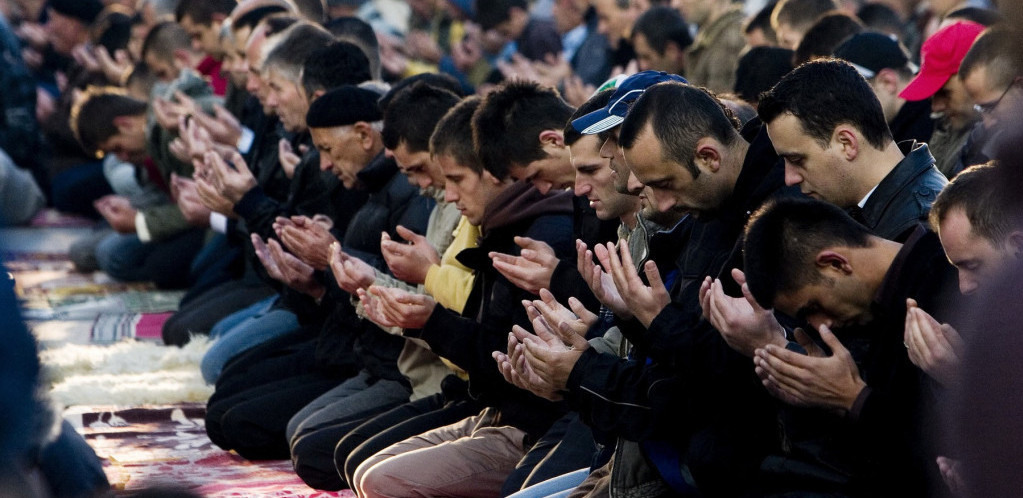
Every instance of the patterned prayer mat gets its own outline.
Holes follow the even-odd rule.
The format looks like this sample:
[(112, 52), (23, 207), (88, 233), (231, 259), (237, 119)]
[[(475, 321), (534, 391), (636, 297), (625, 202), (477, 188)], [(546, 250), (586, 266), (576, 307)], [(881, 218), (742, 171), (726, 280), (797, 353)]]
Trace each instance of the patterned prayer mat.
[(355, 497), (351, 491), (323, 492), (308, 488), (293, 472), (290, 461), (248, 461), (235, 454), (218, 449), (206, 436), (204, 422), (205, 407), (201, 404), (182, 404), (118, 409), (107, 407), (77, 407), (65, 415), (65, 419), (74, 424), (105, 462), (105, 472), (116, 490), (136, 490), (151, 486), (171, 486), (188, 489), (208, 498), (230, 497)]

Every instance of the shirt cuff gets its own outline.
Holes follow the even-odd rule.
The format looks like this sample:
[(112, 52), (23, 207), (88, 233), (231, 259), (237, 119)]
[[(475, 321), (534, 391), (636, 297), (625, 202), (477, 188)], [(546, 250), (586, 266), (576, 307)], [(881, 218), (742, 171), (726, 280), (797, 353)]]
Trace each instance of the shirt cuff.
[(242, 127), (241, 135), (238, 140), (236, 144), (237, 148), (241, 154), (247, 154), (251, 148), (254, 141), (255, 136), (253, 131), (247, 127)]
[(136, 234), (140, 240), (145, 243), (151, 241), (152, 237), (149, 230), (146, 222), (145, 217), (142, 212), (137, 212), (135, 219)]
[(228, 225), (228, 218), (224, 215), (220, 213), (216, 212), (211, 212), (209, 220), (210, 226), (215, 232), (223, 234), (227, 233)]

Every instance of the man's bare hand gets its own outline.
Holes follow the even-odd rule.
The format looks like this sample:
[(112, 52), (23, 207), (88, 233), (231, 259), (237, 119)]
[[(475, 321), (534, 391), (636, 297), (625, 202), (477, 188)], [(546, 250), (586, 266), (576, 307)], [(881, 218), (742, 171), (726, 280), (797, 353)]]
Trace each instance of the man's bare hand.
[(755, 371), (768, 391), (783, 401), (796, 406), (820, 407), (844, 414), (850, 410), (859, 394), (866, 386), (850, 353), (824, 324), (820, 326), (820, 335), (824, 342), (832, 351), (832, 356), (820, 358), (800, 354), (772, 344), (756, 350), (754, 359)]
[(301, 161), (301, 157), (295, 153), (291, 144), (287, 139), (283, 138), (278, 142), (279, 161), (282, 169), (288, 179), (292, 179), (296, 169)]
[(218, 104), (214, 108), (214, 115), (209, 115), (202, 111), (196, 112), (192, 115), (195, 122), (207, 132), (212, 140), (221, 144), (236, 147), (242, 135), (242, 127), (239, 121), (228, 111), (222, 106)]
[(701, 286), (699, 295), (704, 317), (717, 329), (728, 344), (737, 351), (749, 357), (753, 356), (755, 350), (771, 343), (784, 347), (786, 342), (783, 330), (772, 310), (762, 308), (751, 294), (742, 271), (737, 269), (732, 269), (732, 278), (742, 286), (743, 298), (734, 298), (724, 293), (722, 281), (707, 277)]
[(663, 283), (656, 265), (653, 261), (647, 261), (644, 270), (650, 285), (648, 286), (641, 280), (635, 267), (627, 244), (620, 244), (617, 254), (613, 243), (608, 243), (603, 251), (598, 250), (597, 256), (606, 272), (610, 273), (624, 303), (633, 314), (645, 327), (649, 328), (653, 320), (670, 302), (670, 297)]
[[(576, 241), (577, 254), (577, 267), (580, 273), (586, 281), (589, 287), (601, 304), (609, 309), (616, 315), (624, 319), (631, 319), (633, 315), (621, 296), (611, 275), (604, 271), (602, 267), (593, 262), (594, 255), (580, 239)], [(598, 244), (596, 248), (597, 253), (607, 252), (606, 247)]]
[(909, 299), (907, 303), (907, 310), (904, 339), (910, 361), (947, 388), (952, 386), (958, 376), (959, 367), (964, 348), (963, 339), (951, 325), (940, 323), (925, 311), (919, 308), (915, 300)]
[(384, 258), (393, 275), (400, 280), (414, 284), (423, 284), (430, 267), (441, 263), (440, 256), (432, 245), (427, 241), (426, 237), (415, 233), (400, 225), (397, 228), (397, 234), (410, 243), (404, 244), (391, 240), (390, 236), (384, 231), (381, 236), (381, 250)]
[(521, 249), (519, 256), (494, 252), (489, 253), (494, 268), (516, 286), (533, 294), (538, 294), (541, 288), (550, 288), (552, 275), (559, 261), (551, 247), (544, 242), (525, 237), (515, 236), (514, 241)]
[(347, 292), (354, 295), (360, 289), (365, 289), (372, 285), (375, 279), (375, 272), (374, 268), (360, 259), (349, 255), (343, 252), (339, 243), (335, 241), (329, 247), (329, 266), (339, 286)]
[(127, 197), (116, 195), (107, 195), (93, 202), (94, 208), (99, 212), (115, 231), (122, 234), (135, 233), (136, 231), (135, 219), (138, 211), (133, 207)]
[(190, 179), (178, 176), (172, 172), (171, 179), (171, 194), (179, 209), (188, 223), (194, 226), (201, 227), (208, 227), (211, 211), (212, 210), (203, 204), (199, 194), (196, 182)]
[(407, 292), (401, 289), (390, 288), (372, 285), (366, 291), (377, 299), (377, 309), (390, 325), (407, 329), (414, 329), (423, 328), (436, 307), (436, 302), (429, 296)]
[(330, 245), (338, 241), (324, 225), (304, 216), (296, 216), (289, 219), (278, 217), (272, 226), (286, 249), (307, 264), (320, 271), (326, 270), (330, 262)]
[(212, 152), (207, 152), (204, 157), (206, 167), (211, 173), (211, 184), (216, 187), (221, 196), (235, 204), (248, 192), (257, 186), (257, 182), (241, 155), (234, 151), (230, 157), (231, 165), (226, 162), (220, 155)]

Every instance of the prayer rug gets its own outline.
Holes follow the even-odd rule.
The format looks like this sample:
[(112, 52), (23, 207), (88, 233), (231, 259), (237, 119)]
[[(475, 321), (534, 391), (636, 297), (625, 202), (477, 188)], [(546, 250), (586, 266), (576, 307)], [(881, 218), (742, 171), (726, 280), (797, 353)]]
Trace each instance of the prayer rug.
[(289, 461), (248, 461), (233, 453), (218, 449), (206, 436), (204, 425), (205, 406), (201, 404), (182, 404), (118, 409), (107, 407), (78, 407), (64, 416), (77, 428), (104, 461), (104, 468), (112, 485), (117, 490), (136, 490), (154, 486), (169, 486), (188, 489), (207, 498), (233, 497), (355, 497), (351, 491), (325, 492), (310, 489), (296, 476)]

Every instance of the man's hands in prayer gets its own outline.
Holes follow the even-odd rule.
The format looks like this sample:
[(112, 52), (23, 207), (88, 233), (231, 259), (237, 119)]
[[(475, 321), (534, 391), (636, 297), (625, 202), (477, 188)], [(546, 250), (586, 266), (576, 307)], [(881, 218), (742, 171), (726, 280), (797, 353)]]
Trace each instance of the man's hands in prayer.
[(234, 150), (229, 157), (231, 164), (229, 165), (219, 154), (212, 152), (207, 152), (204, 157), (206, 167), (211, 185), (216, 188), (217, 192), (224, 198), (235, 204), (249, 191), (257, 186), (257, 182), (241, 155)]
[(731, 347), (745, 356), (752, 357), (756, 349), (772, 344), (784, 347), (786, 343), (783, 331), (772, 310), (762, 308), (751, 294), (742, 271), (734, 268), (731, 273), (736, 282), (741, 285), (743, 298), (734, 298), (724, 293), (721, 281), (707, 277), (702, 284), (699, 293), (699, 297), (704, 317), (716, 328)]
[(172, 172), (171, 179), (171, 195), (185, 219), (191, 225), (199, 227), (208, 227), (211, 213), (211, 209), (206, 206), (202, 203), (196, 182), (190, 179), (178, 176)]
[(537, 335), (530, 334), (520, 327), (515, 326), (509, 336), (507, 353), (496, 351), (492, 354), (504, 378), (510, 383), (544, 398), (555, 401), (559, 400), (572, 368), (580, 355), (589, 345), (584, 336), (586, 332), (597, 321), (598, 316), (586, 310), (578, 300), (570, 300), (571, 310), (558, 303), (549, 291), (543, 288), (540, 292), (541, 300), (522, 301)]
[(93, 202), (95, 209), (99, 212), (115, 231), (122, 234), (135, 233), (136, 229), (135, 222), (137, 211), (131, 204), (127, 197), (116, 195), (107, 195)]
[[(624, 319), (631, 319), (633, 315), (616, 288), (613, 278), (598, 265), (593, 262), (593, 252), (589, 250), (584, 242), (576, 240), (577, 256), (577, 268), (589, 287), (601, 304), (609, 309), (616, 315)], [(607, 251), (604, 247), (598, 244), (597, 251)]]
[(344, 253), (339, 242), (335, 241), (329, 245), (329, 265), (339, 286), (349, 294), (356, 294), (358, 290), (367, 288), (372, 285), (375, 279), (375, 273), (374, 268), (360, 259)]
[[(291, 144), (287, 139), (283, 138), (278, 142), (279, 162), (284, 173), (289, 180), (293, 178), (296, 168), (301, 161), (301, 157), (295, 153)], [(308, 150), (305, 145), (301, 145), (300, 149), (306, 148), (299, 151), (303, 154)]]
[(598, 259), (606, 272), (610, 274), (619, 293), (625, 305), (640, 322), (647, 328), (661, 311), (670, 303), (670, 297), (662, 281), (654, 261), (647, 261), (644, 268), (650, 286), (645, 285), (640, 278), (634, 264), (627, 244), (621, 244), (616, 254), (614, 243), (608, 243), (603, 249), (599, 245), (596, 252)]
[(825, 324), (819, 327), (821, 339), (833, 351), (830, 357), (804, 355), (773, 344), (756, 350), (754, 360), (756, 373), (770, 393), (785, 402), (797, 406), (807, 406), (825, 408), (843, 414), (850, 410), (859, 394), (866, 386), (851, 355)]
[(320, 271), (326, 270), (330, 262), (330, 245), (338, 241), (329, 231), (333, 224), (329, 217), (317, 214), (312, 218), (304, 216), (294, 216), (290, 218), (280, 217), (276, 218), (272, 227), (285, 248), (307, 264)]
[(369, 318), (374, 322), (385, 327), (398, 327), (408, 329), (418, 329), (424, 326), (436, 307), (436, 303), (432, 297), (422, 294), (411, 293), (401, 289), (384, 287), (374, 285), (366, 289), (359, 289), (357, 293)]
[(538, 294), (541, 289), (550, 288), (552, 276), (558, 261), (553, 249), (546, 243), (526, 237), (515, 236), (514, 241), (521, 248), (520, 255), (516, 256), (495, 252), (488, 253), (494, 268), (508, 279), (511, 283), (524, 290), (533, 294)]
[(423, 284), (430, 267), (441, 263), (440, 256), (432, 245), (427, 241), (426, 237), (415, 233), (400, 225), (397, 228), (397, 234), (410, 243), (404, 244), (392, 240), (386, 232), (382, 232), (381, 239), (381, 251), (386, 262), (393, 275), (400, 280), (414, 284)]
[(964, 348), (963, 340), (956, 330), (948, 324), (941, 324), (932, 316), (920, 308), (915, 300), (908, 298), (904, 341), (911, 362), (920, 368), (928, 375), (947, 387), (951, 386), (955, 381)]
[[(237, 119), (228, 111), (222, 106), (218, 104), (214, 108), (214, 115), (209, 115), (202, 111), (194, 112), (192, 116), (195, 122), (206, 131), (212, 140), (218, 143), (231, 146), (236, 147), (242, 135), (242, 127)], [(182, 97), (178, 97), (180, 102)]]
[(310, 266), (306, 264), (293, 255), (285, 251), (277, 241), (272, 239), (265, 243), (258, 234), (252, 234), (251, 239), (257, 256), (271, 277), (281, 282), (291, 288), (317, 299), (322, 298), (326, 291), (325, 287), (315, 279), (315, 270)]

